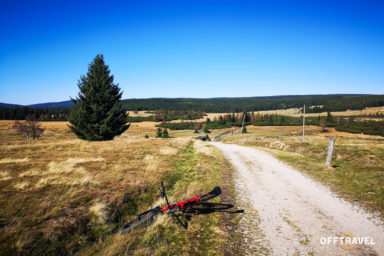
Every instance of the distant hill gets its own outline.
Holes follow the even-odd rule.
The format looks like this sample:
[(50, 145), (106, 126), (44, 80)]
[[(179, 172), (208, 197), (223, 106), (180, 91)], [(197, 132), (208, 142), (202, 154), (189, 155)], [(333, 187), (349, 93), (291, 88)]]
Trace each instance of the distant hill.
[(42, 103), (30, 105), (28, 105), (28, 107), (39, 108), (63, 108), (72, 107), (74, 104), (70, 100), (68, 101), (54, 102)]
[(4, 103), (0, 103), (0, 107), (10, 108), (17, 107), (22, 107), (22, 105), (12, 104)]

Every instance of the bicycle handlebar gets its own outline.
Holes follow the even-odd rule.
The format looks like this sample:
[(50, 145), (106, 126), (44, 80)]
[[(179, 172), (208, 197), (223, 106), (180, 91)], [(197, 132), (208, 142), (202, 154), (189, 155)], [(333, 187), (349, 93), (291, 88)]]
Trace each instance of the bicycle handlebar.
[[(183, 223), (179, 218), (174, 212), (172, 209), (171, 205), (169, 203), (166, 193), (165, 188), (162, 180), (161, 182), (162, 190), (161, 195), (166, 198), (167, 208), (169, 209), (173, 216), (177, 221), (180, 225), (186, 229), (188, 228), (188, 224), (187, 223)], [(163, 212), (163, 209), (160, 210)]]

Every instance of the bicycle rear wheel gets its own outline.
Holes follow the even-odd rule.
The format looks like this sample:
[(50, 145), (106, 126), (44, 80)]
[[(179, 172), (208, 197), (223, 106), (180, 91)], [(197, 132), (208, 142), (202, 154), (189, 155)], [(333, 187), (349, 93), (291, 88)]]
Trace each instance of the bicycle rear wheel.
[(120, 229), (120, 234), (128, 233), (129, 232), (137, 228), (150, 225), (151, 224), (154, 222), (155, 218), (158, 213), (152, 212), (154, 211), (150, 211), (145, 214), (133, 220), (129, 223), (124, 226)]

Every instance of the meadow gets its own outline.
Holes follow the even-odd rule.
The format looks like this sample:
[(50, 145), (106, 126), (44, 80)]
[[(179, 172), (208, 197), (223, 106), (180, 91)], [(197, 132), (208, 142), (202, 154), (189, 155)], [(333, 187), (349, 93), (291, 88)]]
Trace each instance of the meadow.
[(137, 214), (160, 203), (165, 204), (160, 199), (160, 181), (164, 180), (171, 202), (185, 199), (210, 190), (215, 186), (222, 184), (223, 172), (230, 173), (230, 166), (215, 148), (202, 142), (191, 140), (192, 131), (171, 132), (172, 139), (158, 139), (154, 138), (156, 128), (153, 123), (133, 124), (125, 133), (111, 141), (91, 142), (79, 140), (69, 130), (66, 122), (41, 122), (44, 133), (38, 140), (27, 141), (11, 129), (13, 121), (0, 121), (0, 255), (149, 255), (166, 255), (170, 253), (186, 255), (219, 255), (228, 238), (228, 234), (219, 213), (192, 217), (188, 230), (184, 230), (170, 217), (164, 214), (153, 226), (122, 235), (118, 234), (118, 229)]
[[(156, 122), (133, 123), (125, 133), (111, 141), (91, 142), (79, 140), (69, 130), (66, 122), (39, 122), (45, 131), (37, 140), (27, 141), (11, 129), (13, 121), (0, 121), (0, 255), (170, 255), (224, 255), (236, 252), (239, 256), (244, 250), (245, 235), (235, 230), (242, 217), (216, 213), (194, 216), (190, 221), (188, 230), (184, 230), (168, 215), (161, 216), (152, 226), (122, 235), (118, 234), (119, 228), (140, 212), (164, 202), (160, 197), (160, 181), (165, 180), (171, 202), (182, 200), (207, 191), (220, 184), (225, 192), (221, 199), (226, 203), (235, 203), (235, 196), (231, 176), (233, 171), (231, 166), (217, 149), (204, 142), (193, 140), (196, 135), (193, 130), (170, 130), (170, 139), (155, 139)], [(342, 197), (384, 216), (384, 137), (338, 132), (331, 128), (324, 132), (318, 126), (306, 126), (305, 144), (302, 140), (302, 127), (292, 126), (247, 126), (248, 131), (240, 137), (238, 132), (224, 136), (221, 140), (225, 143), (235, 143), (265, 150), (314, 179), (327, 185)], [(324, 166), (329, 136), (337, 137), (331, 169)], [(211, 138), (231, 128), (210, 131)]]

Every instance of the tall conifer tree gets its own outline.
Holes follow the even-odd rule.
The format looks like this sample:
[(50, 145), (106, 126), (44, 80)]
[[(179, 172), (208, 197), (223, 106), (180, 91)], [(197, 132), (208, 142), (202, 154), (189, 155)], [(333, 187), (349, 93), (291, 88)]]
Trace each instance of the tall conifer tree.
[(127, 118), (125, 111), (121, 108), (120, 101), (122, 93), (118, 85), (113, 83), (114, 77), (110, 73), (108, 66), (104, 63), (103, 55), (97, 55), (94, 60), (89, 66), (86, 76), (82, 75), (78, 83), (80, 91), (77, 99), (71, 99), (75, 106), (74, 106), (69, 119), (70, 123), (69, 127), (79, 138), (87, 140), (112, 140), (115, 136), (123, 133), (130, 126), (126, 124)]

